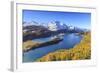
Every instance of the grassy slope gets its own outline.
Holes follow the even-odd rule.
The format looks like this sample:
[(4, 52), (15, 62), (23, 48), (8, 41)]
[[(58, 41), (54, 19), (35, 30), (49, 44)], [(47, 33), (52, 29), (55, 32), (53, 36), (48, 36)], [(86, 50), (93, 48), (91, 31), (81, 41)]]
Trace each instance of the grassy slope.
[(37, 60), (36, 61), (44, 62), (45, 61), (54, 61), (67, 60), (79, 60), (90, 59), (91, 57), (91, 34), (89, 33), (84, 33), (84, 36), (80, 43), (75, 46), (72, 48), (68, 50), (66, 50), (64, 49), (53, 52), (46, 55), (41, 58), (40, 58)]
[(37, 46), (41, 43), (34, 41), (34, 42), (31, 40), (27, 40), (29, 41), (23, 42), (23, 51), (25, 51), (29, 49), (34, 46)]

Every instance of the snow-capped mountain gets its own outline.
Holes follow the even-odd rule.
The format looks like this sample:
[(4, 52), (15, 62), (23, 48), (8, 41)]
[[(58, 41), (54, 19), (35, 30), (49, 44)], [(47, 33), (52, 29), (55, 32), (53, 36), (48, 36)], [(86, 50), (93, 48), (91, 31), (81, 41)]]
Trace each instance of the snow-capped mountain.
[(41, 23), (40, 25), (46, 28), (48, 28), (48, 27), (47, 23)]
[[(83, 29), (80, 29), (81, 28), (75, 27), (75, 26), (67, 25), (68, 24), (62, 23), (60, 21), (53, 21), (48, 23), (39, 23), (40, 22), (32, 21), (32, 22), (23, 22), (23, 27), (26, 28), (27, 27), (27, 28), (34, 28), (35, 26), (40, 26), (45, 28), (51, 31), (59, 31), (59, 30), (69, 31), (69, 32), (83, 32)], [(27, 31), (26, 29), (25, 31)], [(33, 26), (34, 25), (34, 26)], [(28, 27), (27, 26), (28, 26)], [(32, 29), (33, 30), (33, 29)]]
[(69, 25), (69, 30), (74, 30), (75, 28), (76, 27), (70, 26)]
[(25, 27), (26, 26), (37, 25), (37, 26), (40, 25), (39, 23), (35, 21), (30, 21), (32, 22), (23, 22), (23, 26)]
[(52, 31), (55, 31), (64, 29), (68, 29), (68, 26), (67, 25), (62, 23), (59, 21), (54, 21), (49, 23), (48, 24), (48, 29)]
[(48, 25), (48, 29), (51, 31), (57, 31), (58, 30), (57, 25), (55, 22), (49, 22)]

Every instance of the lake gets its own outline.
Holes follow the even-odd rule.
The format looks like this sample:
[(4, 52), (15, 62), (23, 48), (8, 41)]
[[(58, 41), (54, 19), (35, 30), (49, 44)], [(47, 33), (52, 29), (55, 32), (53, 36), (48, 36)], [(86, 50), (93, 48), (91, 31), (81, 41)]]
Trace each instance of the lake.
[[(82, 39), (82, 35), (78, 35), (75, 33), (71, 33), (69, 34), (65, 34), (63, 37), (63, 41), (60, 42), (56, 44), (43, 47), (37, 48), (33, 50), (31, 50), (27, 52), (23, 53), (23, 62), (33, 62), (37, 59), (40, 58), (45, 55), (51, 52), (53, 52), (60, 49), (69, 49), (73, 47), (77, 44), (80, 43), (81, 39)], [(36, 41), (41, 42), (47, 41), (53, 37), (48, 37), (46, 38), (35, 39), (32, 41)]]

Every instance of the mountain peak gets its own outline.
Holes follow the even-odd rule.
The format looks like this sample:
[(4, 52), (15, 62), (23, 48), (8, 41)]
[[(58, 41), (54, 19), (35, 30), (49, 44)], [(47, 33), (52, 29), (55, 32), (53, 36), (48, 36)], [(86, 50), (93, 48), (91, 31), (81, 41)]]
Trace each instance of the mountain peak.
[(30, 21), (32, 22), (23, 22), (23, 26), (28, 26), (35, 25), (39, 25), (39, 23), (35, 21)]

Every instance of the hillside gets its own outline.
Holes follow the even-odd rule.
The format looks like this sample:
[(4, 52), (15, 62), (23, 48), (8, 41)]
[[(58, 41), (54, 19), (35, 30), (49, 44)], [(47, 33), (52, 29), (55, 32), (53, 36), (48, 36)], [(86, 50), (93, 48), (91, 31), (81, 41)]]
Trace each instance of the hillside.
[(48, 54), (37, 60), (35, 60), (40, 62), (49, 61), (55, 61), (68, 60), (81, 60), (90, 59), (91, 57), (91, 36), (90, 32), (82, 34), (84, 35), (84, 36), (80, 43), (75, 46), (74, 47), (69, 49), (70, 50), (61, 49), (63, 50), (58, 50), (54, 52)]

